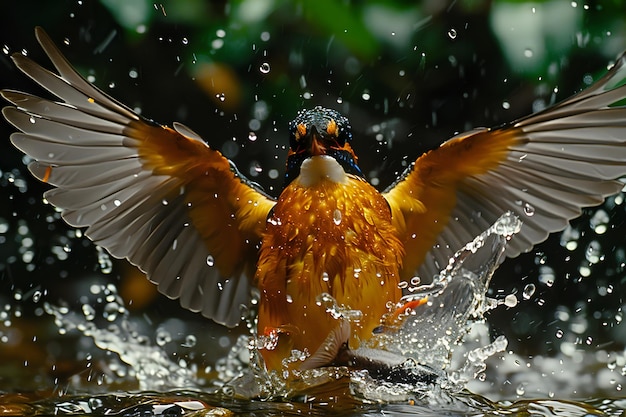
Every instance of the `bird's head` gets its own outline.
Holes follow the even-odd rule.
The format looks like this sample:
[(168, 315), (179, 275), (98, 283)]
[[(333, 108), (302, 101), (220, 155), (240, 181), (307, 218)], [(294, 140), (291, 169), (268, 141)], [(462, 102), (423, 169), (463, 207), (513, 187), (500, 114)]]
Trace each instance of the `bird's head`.
[(358, 159), (351, 146), (352, 136), (351, 126), (347, 118), (334, 110), (318, 106), (309, 110), (301, 110), (295, 119), (289, 123), (289, 149), (285, 179), (285, 186), (299, 175), (302, 162), (311, 157), (325, 155), (334, 158), (343, 168), (346, 173), (364, 177), (357, 163)]

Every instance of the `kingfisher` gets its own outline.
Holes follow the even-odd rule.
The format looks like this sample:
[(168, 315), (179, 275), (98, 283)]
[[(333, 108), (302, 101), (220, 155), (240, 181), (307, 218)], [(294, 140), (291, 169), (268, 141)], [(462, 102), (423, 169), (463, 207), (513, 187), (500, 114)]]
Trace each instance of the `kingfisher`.
[[(284, 189), (273, 198), (239, 172), (236, 166), (191, 129), (177, 122), (171, 128), (148, 120), (95, 87), (78, 74), (42, 28), (35, 28), (36, 38), (57, 71), (51, 72), (20, 53), (11, 56), (18, 69), (57, 97), (58, 102), (13, 90), (2, 90), (2, 96), (12, 104), (2, 110), (4, 117), (21, 132), (11, 134), (11, 142), (32, 159), (27, 166), (36, 178), (55, 187), (45, 193), (45, 199), (60, 209), (63, 219), (72, 226), (86, 228), (85, 235), (117, 258), (124, 258), (144, 271), (161, 292), (187, 308), (228, 327), (237, 326), (246, 307), (258, 302), (259, 350), (269, 370), (314, 368), (334, 363), (341, 348), (352, 349), (368, 341), (386, 313), (392, 313), (411, 277), (431, 277), (448, 264), (449, 256), (488, 227), (505, 211), (515, 212), (525, 223), (506, 248), (507, 257), (514, 257), (562, 229), (586, 207), (597, 205), (624, 186), (618, 179), (626, 173), (626, 86), (622, 81), (626, 74), (624, 55), (596, 84), (552, 107), (500, 127), (475, 129), (455, 136), (417, 158), (391, 186), (381, 192), (369, 183), (359, 167), (349, 120), (335, 110), (317, 107), (299, 112), (290, 126)], [(304, 360), (290, 361), (293, 352), (302, 352)]]

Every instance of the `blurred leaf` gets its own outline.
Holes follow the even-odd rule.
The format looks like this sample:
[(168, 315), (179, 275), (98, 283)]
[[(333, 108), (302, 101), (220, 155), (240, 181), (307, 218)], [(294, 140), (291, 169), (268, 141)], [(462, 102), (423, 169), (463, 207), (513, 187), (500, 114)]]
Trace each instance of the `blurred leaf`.
[(194, 68), (194, 77), (199, 85), (214, 102), (217, 107), (231, 111), (239, 107), (241, 99), (241, 91), (240, 82), (235, 71), (229, 66), (225, 64), (217, 62), (199, 62)]
[(316, 0), (318, 1), (305, 2), (305, 19), (312, 25), (346, 45), (353, 53), (366, 57), (372, 57), (379, 51), (379, 43), (365, 23), (358, 7), (350, 7), (343, 3), (335, 0)]
[(171, 0), (163, 3), (163, 14), (165, 18), (177, 23), (190, 24), (196, 26), (206, 25), (211, 16), (210, 10), (208, 6), (209, 3), (202, 0), (186, 0), (182, 1), (178, 0)]
[(276, 7), (276, 1), (272, 0), (243, 0), (241, 1), (234, 1), (230, 4), (234, 11), (233, 15), (235, 19), (245, 23), (254, 23), (259, 22), (266, 18)]
[[(492, 7), (490, 15), (491, 28), (498, 39), (511, 67), (517, 71), (534, 77), (548, 74), (550, 66), (566, 51), (572, 47), (571, 33), (579, 33), (582, 22), (581, 8), (573, 7), (571, 3), (559, 1), (550, 1), (536, 4), (504, 2), (497, 2)], [(559, 25), (554, 25), (557, 20)]]
[(134, 31), (141, 25), (147, 25), (151, 19), (152, 15), (152, 3), (148, 0), (100, 0), (103, 5), (108, 9), (118, 23), (125, 28)]
[(376, 35), (377, 39), (383, 40), (385, 43), (401, 49), (405, 48), (410, 43), (415, 31), (416, 22), (420, 22), (423, 18), (420, 14), (418, 9), (413, 4), (409, 7), (400, 7), (387, 3), (373, 3), (364, 6), (362, 11), (363, 19), (367, 24), (367, 30), (371, 33)]

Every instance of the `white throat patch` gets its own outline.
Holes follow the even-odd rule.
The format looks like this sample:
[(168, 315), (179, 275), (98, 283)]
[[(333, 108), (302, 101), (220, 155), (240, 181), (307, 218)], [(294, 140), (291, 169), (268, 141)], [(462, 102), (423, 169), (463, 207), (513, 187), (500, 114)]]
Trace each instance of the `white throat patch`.
[(338, 162), (332, 157), (324, 155), (310, 157), (303, 161), (297, 181), (300, 185), (307, 187), (313, 186), (324, 180), (328, 180), (337, 183), (345, 183), (348, 178), (344, 170)]

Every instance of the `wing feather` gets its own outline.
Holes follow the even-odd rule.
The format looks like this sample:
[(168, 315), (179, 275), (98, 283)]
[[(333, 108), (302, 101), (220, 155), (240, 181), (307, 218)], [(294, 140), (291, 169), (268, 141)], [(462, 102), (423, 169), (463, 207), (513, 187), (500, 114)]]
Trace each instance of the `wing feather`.
[(548, 109), (497, 129), (479, 129), (459, 135), (417, 159), (414, 165), (384, 194), (391, 206), (396, 226), (405, 244), (404, 279), (416, 273), (426, 278), (438, 273), (453, 253), (465, 242), (483, 231), (506, 211), (514, 211), (524, 222), (521, 232), (513, 238), (506, 251), (509, 258), (530, 250), (534, 245), (546, 239), (549, 234), (564, 229), (570, 220), (580, 215), (582, 208), (599, 204), (608, 196), (617, 193), (624, 185), (617, 179), (626, 174), (626, 108), (622, 102), (626, 97), (626, 57), (622, 56), (609, 72), (588, 89)]
[(56, 102), (17, 91), (4, 90), (1, 95), (14, 105), (3, 109), (3, 116), (21, 132), (10, 136), (13, 144), (34, 159), (28, 168), (35, 177), (56, 187), (46, 192), (45, 197), (52, 204), (62, 209), (62, 216), (70, 225), (87, 228), (85, 234), (117, 258), (125, 258), (142, 269), (164, 294), (179, 299), (181, 305), (228, 326), (236, 325), (240, 319), (240, 305), (250, 302), (252, 280), (257, 258), (257, 249), (268, 214), (275, 202), (240, 174), (231, 162), (209, 146), (192, 130), (178, 123), (171, 129), (146, 120), (93, 86), (77, 73), (41, 28), (36, 28), (36, 37), (59, 73), (50, 72), (21, 54), (12, 57), (19, 69), (62, 101)]
[(95, 185), (112, 182), (131, 176), (138, 176), (142, 174), (150, 174), (143, 171), (140, 164), (129, 164), (128, 158), (114, 161), (107, 161), (99, 163), (92, 163), (88, 165), (66, 166), (57, 166), (52, 170), (49, 165), (38, 161), (32, 161), (28, 166), (29, 170), (33, 176), (52, 185), (64, 188), (68, 186), (73, 186), (79, 188), (84, 188)]

